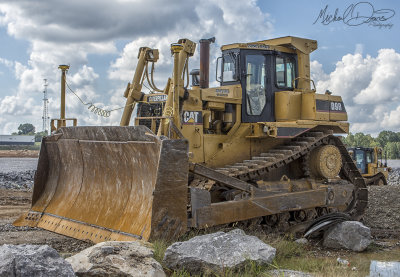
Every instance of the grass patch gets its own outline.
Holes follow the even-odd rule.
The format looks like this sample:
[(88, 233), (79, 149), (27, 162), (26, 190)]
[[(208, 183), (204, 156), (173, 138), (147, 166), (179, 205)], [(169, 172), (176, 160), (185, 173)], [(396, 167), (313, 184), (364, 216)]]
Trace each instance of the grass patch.
[(304, 256), (306, 252), (304, 246), (293, 241), (292, 238), (286, 237), (280, 238), (282, 237), (278, 237), (273, 240), (274, 241), (268, 242), (269, 241), (265, 242), (269, 244), (273, 247), (276, 248), (277, 251), (275, 259), (276, 260), (278, 264), (282, 261), (293, 257), (299, 257)]
[[(215, 272), (208, 272), (200, 276), (225, 277), (232, 276), (270, 276), (269, 270), (280, 269), (295, 270), (310, 273), (316, 276), (339, 276), (343, 277), (362, 276), (368, 276), (370, 264), (371, 260), (386, 261), (400, 261), (400, 247), (394, 247), (389, 249), (378, 244), (372, 243), (365, 252), (358, 253), (342, 250), (335, 250), (322, 248), (314, 243), (310, 243), (305, 245), (294, 242), (294, 238), (290, 236), (268, 235), (264, 233), (249, 233), (249, 235), (256, 235), (266, 243), (276, 248), (276, 256), (271, 265), (260, 265), (252, 261), (248, 261), (242, 268), (237, 270), (225, 269)], [(159, 241), (153, 241), (154, 253), (155, 259), (160, 262), (168, 276), (180, 277), (193, 276), (199, 276), (201, 275), (192, 275), (184, 269), (173, 271), (167, 268), (162, 261), (167, 247), (171, 245), (173, 241)], [(184, 241), (199, 235), (202, 235), (219, 231), (228, 231), (233, 228), (215, 230), (212, 228), (204, 230), (193, 230), (180, 237), (177, 241)], [(350, 266), (346, 266), (342, 265), (337, 262), (338, 257), (350, 261)], [(355, 266), (355, 270), (351, 269)]]
[(153, 242), (152, 242), (154, 253), (154, 259), (164, 266), (163, 264), (163, 260), (165, 253), (166, 250), (170, 244), (166, 241), (162, 240), (157, 240)]

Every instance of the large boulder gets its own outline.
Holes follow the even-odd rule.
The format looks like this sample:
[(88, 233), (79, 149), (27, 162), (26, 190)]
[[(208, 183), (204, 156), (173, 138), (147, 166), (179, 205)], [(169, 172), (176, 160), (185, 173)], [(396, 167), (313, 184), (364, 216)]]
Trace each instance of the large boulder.
[(276, 253), (276, 249), (266, 244), (256, 237), (247, 235), (239, 228), (227, 233), (223, 232), (219, 232), (195, 237), (185, 242), (177, 242), (168, 247), (165, 253), (164, 262), (167, 267), (174, 270), (183, 269), (193, 274), (205, 272), (217, 272), (226, 269), (232, 269), (240, 267), (247, 261), (254, 261), (260, 264), (266, 264), (271, 263), (274, 258)]
[(57, 251), (47, 245), (10, 245), (6, 244), (0, 246), (0, 277), (6, 276), (9, 277), (17, 276), (22, 277), (34, 276), (38, 277), (53, 276), (62, 276), (68, 277), (75, 276), (74, 272), (70, 264), (60, 257)]
[(152, 250), (147, 247), (139, 241), (122, 242), (120, 241), (111, 241), (109, 242), (102, 242), (84, 250), (77, 254), (66, 259), (72, 266), (77, 276), (145, 276), (164, 277), (165, 275), (161, 265), (154, 259)]
[(361, 223), (357, 221), (346, 221), (338, 224), (334, 226), (325, 232), (324, 236), (323, 245), (326, 247), (341, 249), (348, 249), (354, 251), (360, 252), (365, 250), (369, 246), (371, 242), (371, 232), (369, 228), (365, 226)]

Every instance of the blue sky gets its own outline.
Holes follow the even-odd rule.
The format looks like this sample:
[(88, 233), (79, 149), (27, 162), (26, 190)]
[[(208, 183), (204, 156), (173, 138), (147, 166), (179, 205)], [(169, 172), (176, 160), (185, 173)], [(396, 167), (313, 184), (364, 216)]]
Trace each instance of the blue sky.
[[(170, 0), (166, 6), (163, 0), (69, 1), (0, 1), (0, 134), (15, 132), (20, 123), (33, 123), (39, 132), (42, 128), (42, 105), (43, 77), (49, 81), (50, 117), (55, 118), (59, 116), (59, 91), (60, 73), (57, 68), (59, 64), (70, 64), (71, 68), (67, 77), (69, 83), (84, 100), (106, 109), (124, 106), (123, 91), (133, 75), (138, 50), (141, 45), (159, 48), (162, 56), (156, 66), (157, 83), (161, 88), (172, 71), (172, 60), (169, 53), (169, 44), (184, 36), (196, 41), (202, 38), (216, 36), (216, 44), (211, 48), (213, 60), (218, 56), (220, 46), (227, 43), (252, 41), (290, 35), (314, 39), (318, 41), (319, 48), (311, 56), (312, 77), (316, 83), (318, 91), (322, 92), (328, 89), (343, 97), (348, 111), (352, 132), (362, 131), (367, 133), (376, 134), (383, 129), (400, 131), (400, 86), (397, 81), (400, 77), (400, 51), (399, 47), (400, 9), (397, 1), (372, 1), (368, 2), (311, 0), (305, 1), (276, 1), (222, 0), (186, 1)], [(334, 14), (336, 9), (341, 16), (349, 6), (354, 5), (354, 11), (366, 16), (375, 10), (375, 16), (387, 16), (392, 12), (393, 17), (379, 23), (388, 25), (378, 27), (367, 23), (357, 26), (348, 26), (342, 20), (324, 25), (320, 19), (314, 24), (320, 13), (328, 5), (325, 15)], [(118, 125), (121, 111), (113, 112), (110, 118), (105, 119), (91, 113), (71, 94), (67, 96), (67, 117), (77, 117), (80, 125)], [(189, 61), (192, 68), (198, 67), (198, 54)], [(210, 68), (214, 70), (214, 62)]]
[[(392, 29), (386, 28), (372, 27), (365, 24), (358, 26), (349, 26), (341, 22), (334, 22), (324, 26), (320, 22), (313, 24), (322, 9), (328, 5), (328, 9), (333, 15), (337, 7), (341, 15), (350, 5), (360, 3), (357, 1), (328, 1), (314, 0), (300, 1), (290, 0), (288, 1), (283, 1), (278, 4), (271, 4), (279, 1), (259, 1), (258, 3), (261, 9), (271, 14), (274, 21), (274, 35), (279, 36), (290, 35), (311, 38), (319, 41), (319, 49), (313, 53), (311, 58), (320, 61), (326, 71), (330, 71), (334, 70), (336, 62), (341, 59), (344, 54), (354, 52), (357, 44), (362, 44), (364, 54), (369, 54), (375, 56), (379, 49), (384, 48), (393, 48), (398, 52), (400, 37), (394, 34), (399, 34), (400, 29), (400, 5), (398, 1), (393, 1), (381, 0), (368, 2), (373, 5), (376, 10), (385, 9), (392, 9), (399, 13), (389, 20), (393, 25)], [(366, 10), (364, 7), (360, 10)]]

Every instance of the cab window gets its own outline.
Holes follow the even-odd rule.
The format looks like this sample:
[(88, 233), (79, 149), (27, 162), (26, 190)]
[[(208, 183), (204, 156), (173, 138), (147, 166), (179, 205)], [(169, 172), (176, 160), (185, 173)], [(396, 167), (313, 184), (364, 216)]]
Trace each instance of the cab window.
[(222, 81), (224, 82), (228, 82), (237, 81), (237, 75), (236, 71), (235, 60), (232, 55), (228, 54), (227, 54), (223, 56), (223, 72)]
[(372, 163), (372, 153), (370, 152), (366, 152), (366, 162), (368, 163)]
[(266, 76), (265, 67), (265, 56), (261, 55), (247, 55), (246, 58), (246, 106), (247, 106), (246, 110), (248, 115), (261, 115), (262, 112), (266, 103), (265, 84), (265, 74)]
[(276, 86), (279, 88), (293, 88), (293, 81), (295, 78), (295, 62), (293, 58), (285, 57), (278, 57), (280, 56), (276, 57)]

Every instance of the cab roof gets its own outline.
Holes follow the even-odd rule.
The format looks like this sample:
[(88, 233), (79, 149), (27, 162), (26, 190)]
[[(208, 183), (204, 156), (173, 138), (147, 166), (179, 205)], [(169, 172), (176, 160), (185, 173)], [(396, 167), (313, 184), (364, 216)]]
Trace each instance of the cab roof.
[(312, 52), (317, 49), (317, 41), (308, 39), (290, 36), (285, 36), (287, 37), (283, 37), (272, 39), (259, 41), (246, 43), (235, 43), (221, 46), (221, 51), (232, 49), (251, 49), (270, 50), (274, 50), (284, 52), (294, 53), (296, 49), (305, 54), (308, 54)]

